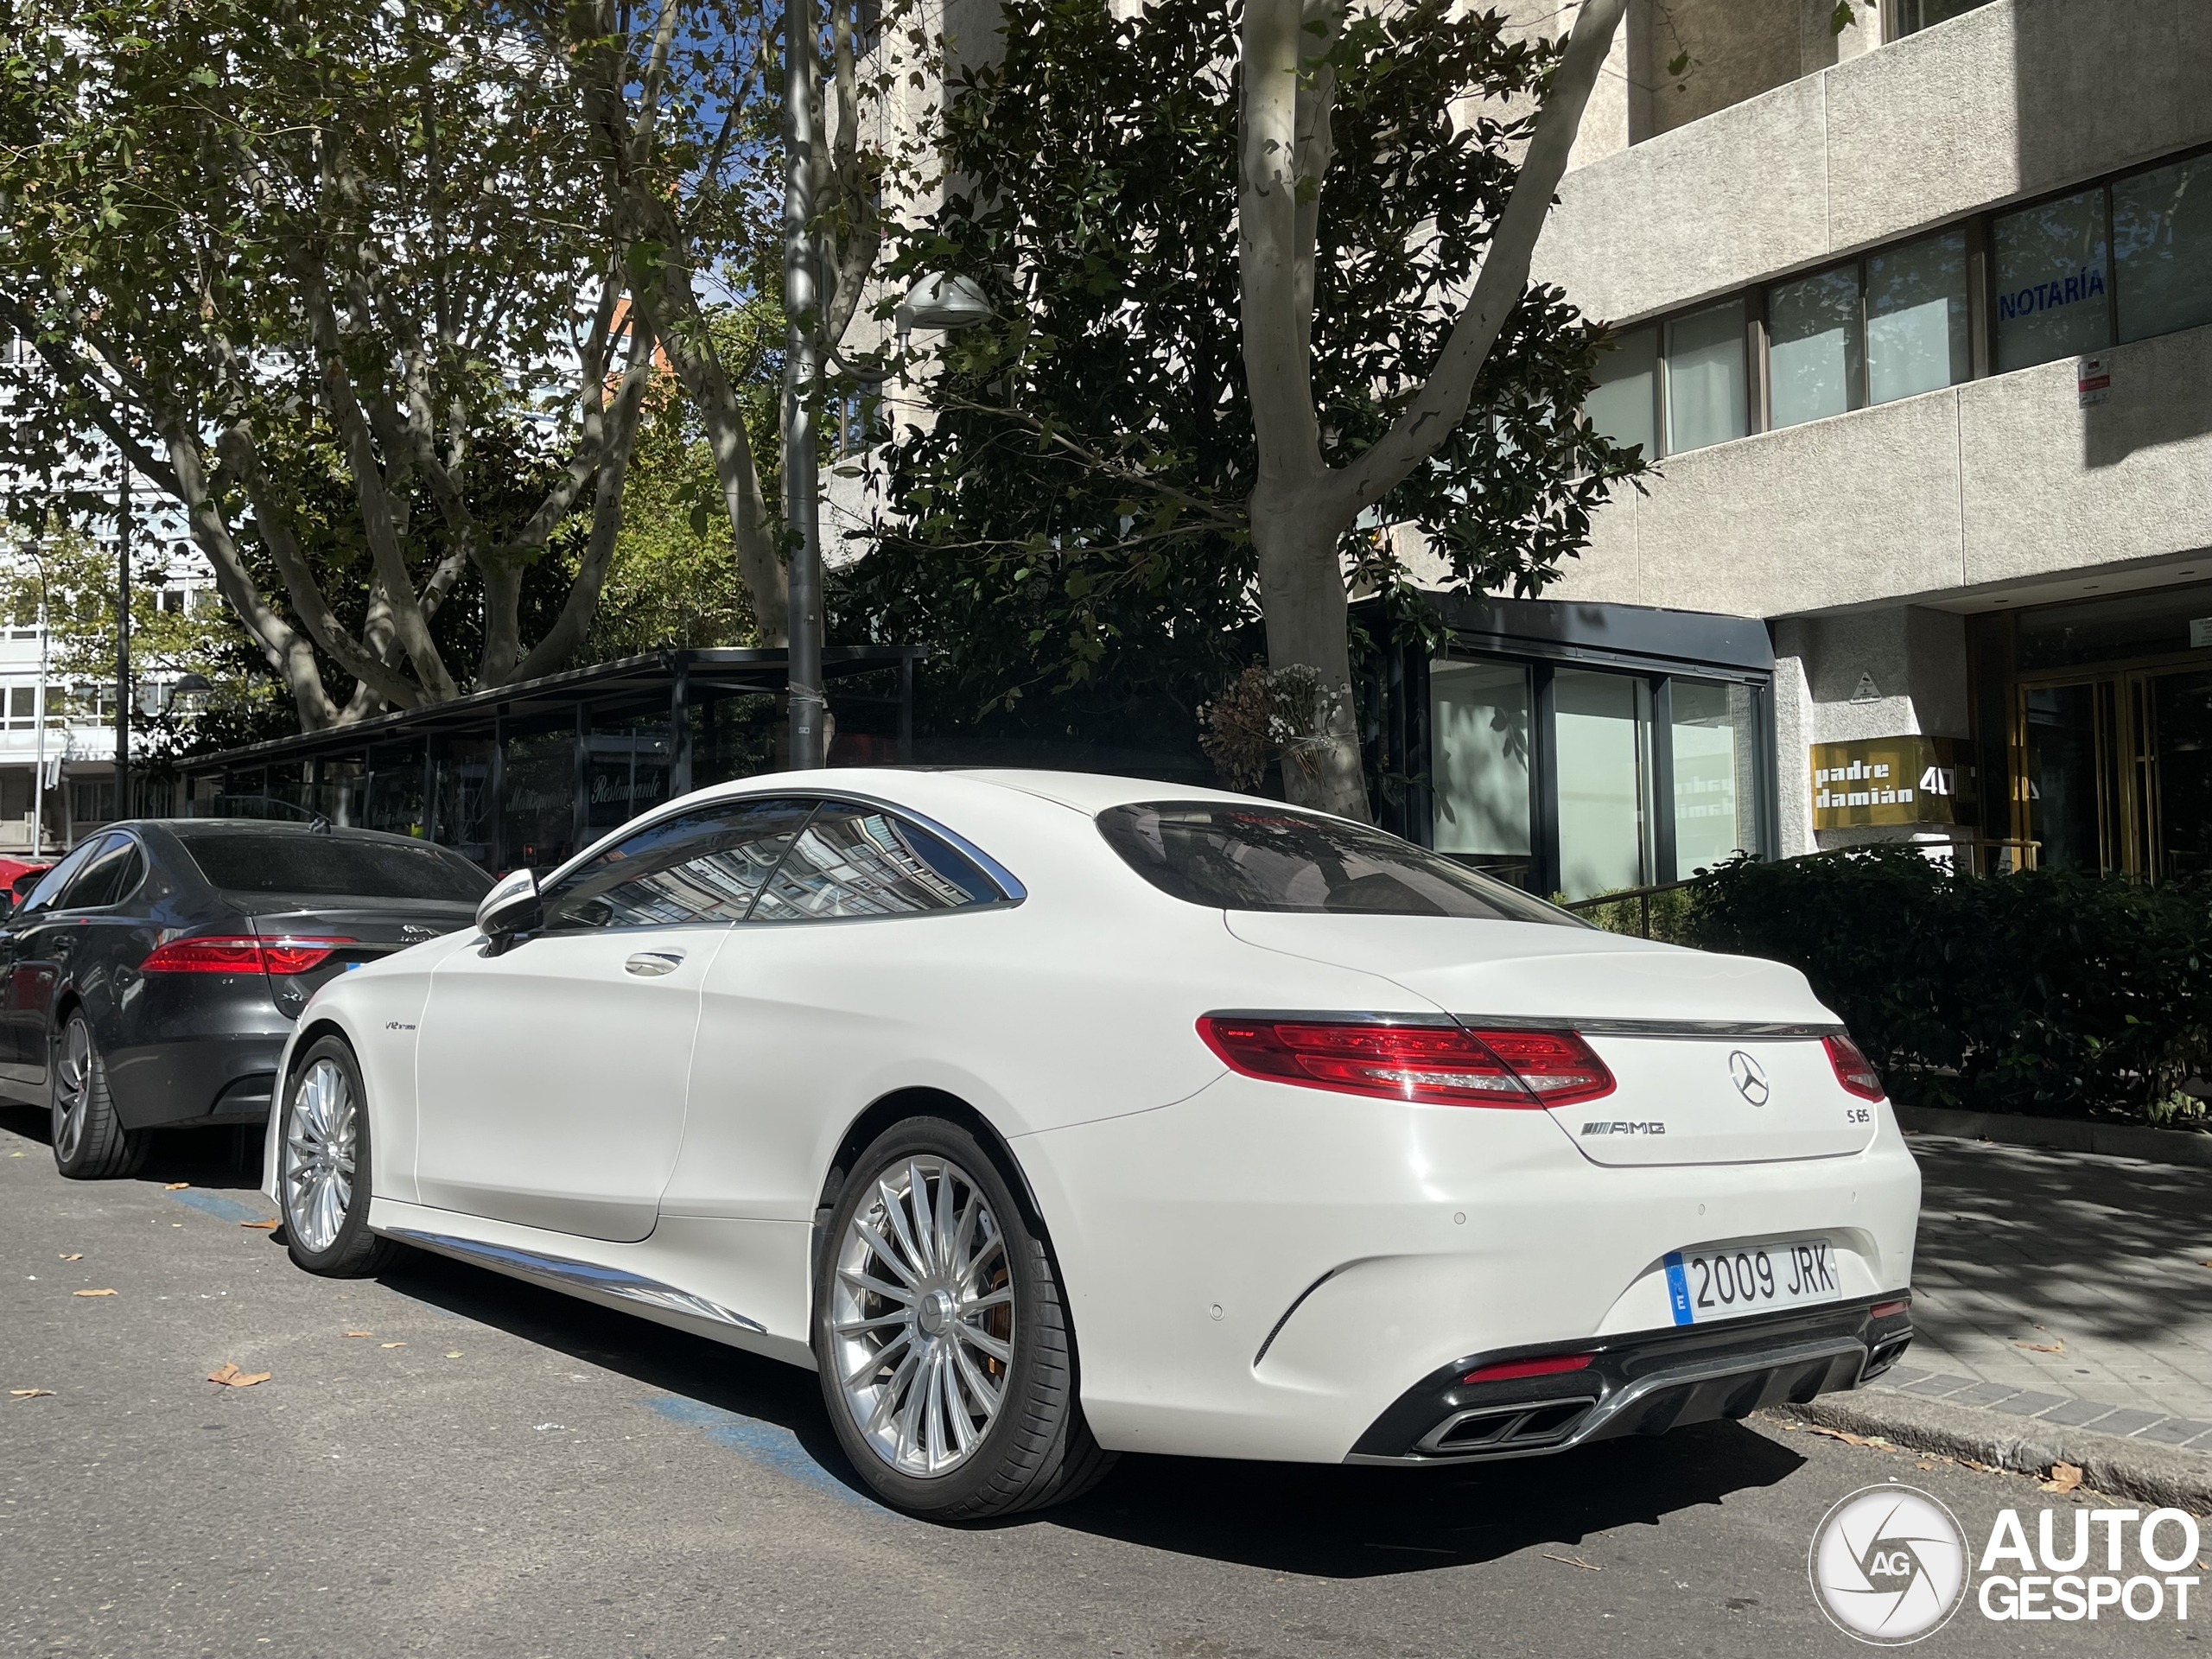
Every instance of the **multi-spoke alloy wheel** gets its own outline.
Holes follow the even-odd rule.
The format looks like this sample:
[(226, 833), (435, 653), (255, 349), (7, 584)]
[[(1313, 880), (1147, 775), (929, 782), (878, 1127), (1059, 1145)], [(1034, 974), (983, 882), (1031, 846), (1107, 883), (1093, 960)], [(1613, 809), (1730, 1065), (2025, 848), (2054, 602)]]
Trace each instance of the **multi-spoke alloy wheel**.
[(71, 1011), (50, 1052), (52, 1147), (58, 1171), (71, 1179), (93, 1179), (129, 1175), (141, 1167), (150, 1143), (149, 1132), (125, 1129), (117, 1111), (89, 1016), (80, 1008)]
[(853, 1420), (871, 1447), (891, 1466), (906, 1474), (934, 1478), (955, 1468), (974, 1453), (1001, 1408), (1013, 1350), (1015, 1312), (1005, 1238), (998, 1218), (971, 1175), (947, 1159), (917, 1154), (875, 1179), (873, 1193), (847, 1224), (838, 1251), (831, 1323), (838, 1377)]
[(369, 1231), (367, 1223), (371, 1184), (370, 1116), (353, 1054), (343, 1039), (327, 1035), (309, 1046), (289, 1076), (276, 1167), (289, 1250), (297, 1265), (321, 1274), (353, 1275), (374, 1272), (398, 1248)]
[(283, 1191), (291, 1233), (307, 1250), (319, 1255), (334, 1245), (351, 1205), (354, 1179), (357, 1107), (349, 1080), (334, 1058), (322, 1057), (306, 1068), (296, 1087), (284, 1131)]
[(57, 1157), (67, 1163), (76, 1160), (82, 1147), (93, 1075), (93, 1050), (88, 1022), (80, 1018), (72, 1018), (63, 1035), (56, 1060), (54, 1102), (54, 1146)]
[(887, 1128), (835, 1181), (815, 1287), (813, 1346), (834, 1429), (862, 1479), (888, 1503), (935, 1518), (967, 1521), (1056, 1503), (1088, 1489), (1114, 1461), (1089, 1433), (1077, 1398), (1074, 1350), (1056, 1270), (1038, 1217), (1016, 1198), (999, 1163), (967, 1128), (939, 1117), (917, 1117)]

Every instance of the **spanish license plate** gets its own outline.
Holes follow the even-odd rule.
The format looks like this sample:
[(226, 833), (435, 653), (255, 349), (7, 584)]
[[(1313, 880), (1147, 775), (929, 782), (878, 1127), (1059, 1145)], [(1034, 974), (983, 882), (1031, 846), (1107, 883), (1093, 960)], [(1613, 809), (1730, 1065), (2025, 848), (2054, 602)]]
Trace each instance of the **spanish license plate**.
[(1825, 1237), (1800, 1237), (1748, 1243), (1721, 1249), (1669, 1253), (1664, 1259), (1674, 1324), (1682, 1325), (1716, 1321), (1773, 1310), (1841, 1300), (1842, 1294), (1832, 1241)]

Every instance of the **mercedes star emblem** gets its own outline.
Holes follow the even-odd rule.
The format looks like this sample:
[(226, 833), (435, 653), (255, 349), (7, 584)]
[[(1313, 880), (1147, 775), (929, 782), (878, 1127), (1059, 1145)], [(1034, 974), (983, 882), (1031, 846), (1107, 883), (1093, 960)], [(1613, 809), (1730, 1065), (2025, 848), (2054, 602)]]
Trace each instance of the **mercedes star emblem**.
[(1770, 1099), (1770, 1089), (1764, 1070), (1751, 1055), (1741, 1049), (1732, 1052), (1728, 1058), (1729, 1071), (1736, 1089), (1749, 1103), (1755, 1107), (1763, 1107)]

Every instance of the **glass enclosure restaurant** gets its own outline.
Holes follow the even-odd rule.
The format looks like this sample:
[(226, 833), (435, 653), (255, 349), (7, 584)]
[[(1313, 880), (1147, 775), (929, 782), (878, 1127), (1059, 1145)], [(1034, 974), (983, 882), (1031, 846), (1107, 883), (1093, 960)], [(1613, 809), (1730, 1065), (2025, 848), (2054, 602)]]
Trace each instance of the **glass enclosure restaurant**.
[[(697, 787), (782, 768), (788, 731), (787, 667), (782, 650), (705, 649), (663, 652), (499, 688), (422, 709), (186, 760), (181, 766), (188, 814), (313, 820), (420, 836), (452, 848), (497, 874), (524, 866), (543, 872), (639, 813)], [(823, 681), (836, 732), (830, 760), (836, 765), (891, 764), (911, 760), (914, 668), (922, 646), (836, 647), (824, 651)]]
[(1772, 856), (1777, 821), (1771, 722), (1773, 658), (1765, 626), (1757, 620), (1622, 605), (1438, 598), (1451, 642), (1440, 656), (1403, 645), (1389, 655), (1370, 702), (1384, 711), (1376, 738), (1385, 781), (1381, 811), (1385, 826), (1534, 893), (1573, 899), (1685, 877), (1737, 854)]

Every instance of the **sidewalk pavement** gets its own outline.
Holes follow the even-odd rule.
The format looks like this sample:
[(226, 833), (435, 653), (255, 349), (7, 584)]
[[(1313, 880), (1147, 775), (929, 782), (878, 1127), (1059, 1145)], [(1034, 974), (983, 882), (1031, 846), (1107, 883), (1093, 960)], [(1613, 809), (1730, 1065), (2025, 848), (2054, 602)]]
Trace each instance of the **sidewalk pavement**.
[(1854, 1395), (1826, 1397), (1799, 1414), (1929, 1450), (1959, 1452), (2014, 1467), (2097, 1454), (2159, 1491), (2212, 1495), (2212, 1170), (1923, 1135), (1908, 1135), (1923, 1175), (1923, 1213), (1913, 1279), (1915, 1342), (1902, 1364)]
[(2177, 1445), (2212, 1436), (2212, 1170), (1916, 1135), (1908, 1139), (1923, 1170), (1923, 1217), (1914, 1275), (1916, 1341), (1899, 1372), (1881, 1380), (1891, 1388), (2070, 1424), (2097, 1428)]

